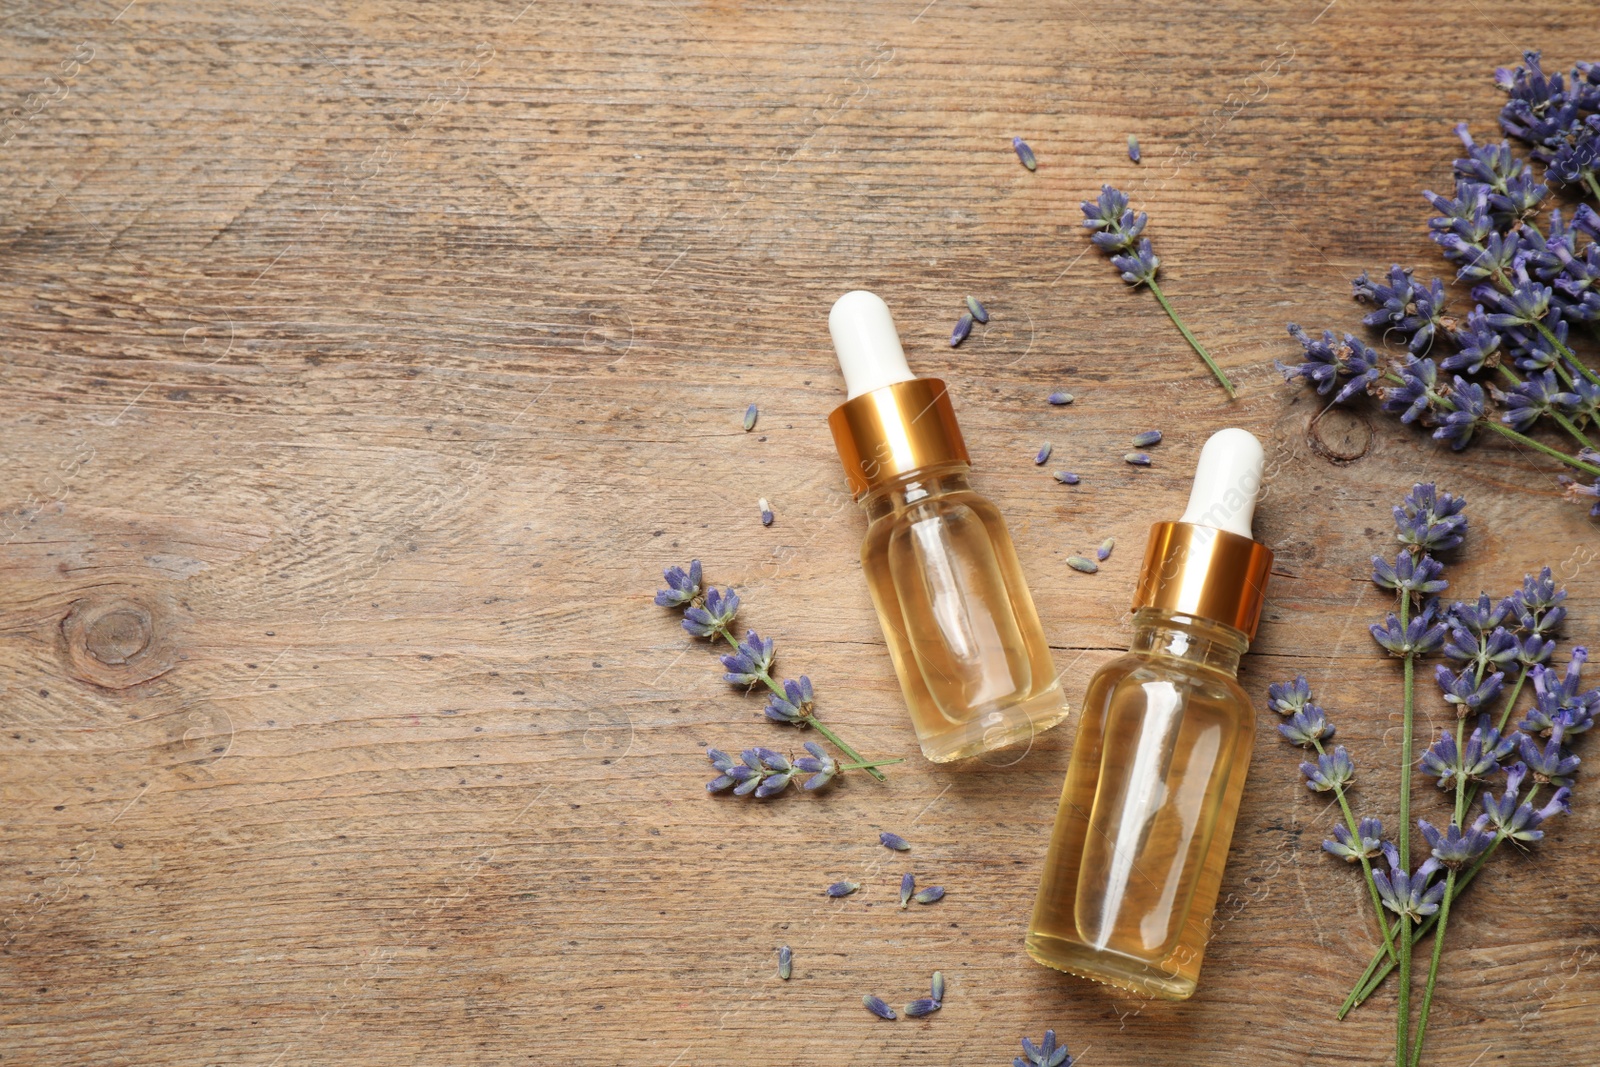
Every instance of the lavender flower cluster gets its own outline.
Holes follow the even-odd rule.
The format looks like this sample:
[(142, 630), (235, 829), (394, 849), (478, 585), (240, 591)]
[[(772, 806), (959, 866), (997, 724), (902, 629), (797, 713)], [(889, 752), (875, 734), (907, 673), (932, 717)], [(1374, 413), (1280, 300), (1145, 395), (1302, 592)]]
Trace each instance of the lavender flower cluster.
[[(1594, 726), (1600, 688), (1583, 689), (1581, 677), (1587, 654), (1583, 647), (1573, 648), (1562, 671), (1551, 665), (1566, 612), (1566, 591), (1558, 587), (1549, 568), (1524, 578), (1520, 587), (1498, 601), (1483, 593), (1475, 600), (1443, 601), (1445, 565), (1436, 556), (1461, 545), (1467, 530), (1464, 499), (1418, 484), (1394, 511), (1398, 554), (1373, 557), (1373, 582), (1395, 593), (1399, 610), (1370, 628), (1376, 643), (1390, 655), (1417, 659), (1438, 654), (1449, 662), (1435, 665), (1434, 679), (1445, 705), (1455, 711), (1456, 726), (1444, 728), (1420, 759), (1419, 768), (1443, 790), (1454, 791), (1455, 805), (1441, 828), (1425, 818), (1415, 822), (1430, 851), (1418, 867), (1384, 836), (1382, 821), (1371, 814), (1356, 820), (1345, 803), (1345, 791), (1355, 778), (1355, 764), (1343, 746), (1326, 749), (1336, 730), (1304, 676), (1268, 687), (1269, 706), (1285, 718), (1277, 730), (1290, 743), (1316, 750), (1317, 759), (1300, 764), (1309, 789), (1336, 794), (1347, 816), (1322, 847), (1353, 865), (1383, 858), (1386, 869), (1370, 869), (1377, 896), (1386, 910), (1418, 920), (1438, 912), (1447, 887), (1439, 873), (1480, 863), (1506, 839), (1526, 844), (1541, 840), (1545, 821), (1569, 810), (1572, 781), (1580, 760), (1566, 746)], [(1529, 683), (1534, 697), (1513, 731), (1504, 731)], [(1469, 821), (1471, 800), (1481, 788), (1481, 812)]]
[(1472, 297), (1464, 312), (1451, 310), (1447, 285), (1438, 278), (1423, 281), (1413, 269), (1395, 264), (1381, 280), (1364, 273), (1353, 281), (1354, 297), (1372, 308), (1362, 321), (1406, 349), (1399, 359), (1388, 358), (1351, 334), (1311, 336), (1292, 323), (1288, 331), (1303, 347), (1303, 361), (1278, 367), (1288, 381), (1300, 379), (1339, 405), (1369, 392), (1404, 423), (1432, 427), (1434, 437), (1462, 450), (1484, 429), (1523, 441), (1535, 425), (1550, 423), (1575, 440), (1574, 453), (1538, 446), (1590, 478), (1588, 485), (1563, 476), (1570, 497), (1594, 502), (1592, 513), (1600, 516), (1600, 459), (1590, 435), (1600, 418), (1600, 375), (1578, 358), (1571, 343), (1578, 328), (1594, 331), (1600, 322), (1600, 214), (1588, 202), (1567, 213), (1555, 207), (1541, 225), (1540, 212), (1553, 189), (1600, 201), (1600, 64), (1577, 63), (1568, 75), (1544, 73), (1538, 52), (1527, 52), (1522, 66), (1496, 70), (1496, 82), (1509, 96), (1499, 119), (1504, 132), (1530, 146), (1529, 156), (1544, 167), (1542, 181), (1508, 143), (1476, 144), (1463, 123), (1455, 127), (1467, 154), (1454, 161), (1454, 195), (1422, 192), (1438, 214), (1428, 221), (1429, 234)]

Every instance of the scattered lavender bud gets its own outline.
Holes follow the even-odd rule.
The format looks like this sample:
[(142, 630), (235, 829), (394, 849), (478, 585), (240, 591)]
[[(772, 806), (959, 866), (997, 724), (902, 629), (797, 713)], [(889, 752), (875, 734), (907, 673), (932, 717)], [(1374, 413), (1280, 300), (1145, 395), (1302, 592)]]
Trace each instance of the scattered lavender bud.
[(945, 993), (945, 982), (942, 971), (935, 971), (932, 977), (930, 993), (933, 999), (942, 1003)]
[(881, 831), (880, 836), (880, 842), (886, 847), (896, 851), (908, 851), (911, 847), (910, 843), (900, 835), (887, 831)]
[(964, 312), (957, 321), (952, 331), (949, 342), (951, 347), (957, 347), (969, 336), (973, 322), (973, 316)]
[(1139, 143), (1136, 136), (1130, 134), (1127, 143), (1128, 156), (1132, 162), (1138, 164), (1141, 160), (1141, 153)]
[(879, 997), (872, 995), (864, 995), (862, 1000), (863, 1005), (872, 1013), (882, 1019), (893, 1021), (897, 1019), (895, 1011), (891, 1008)]
[(1013, 137), (1012, 142), (1015, 151), (1022, 164), (1031, 172), (1036, 170), (1037, 164), (1036, 158), (1030, 146), (1020, 137)]
[(859, 890), (861, 884), (853, 881), (840, 881), (829, 886), (826, 891), (827, 895), (834, 898), (841, 898), (852, 894)]
[(915, 884), (914, 874), (908, 872), (902, 876), (900, 891), (900, 905), (901, 909), (906, 909), (913, 895)]
[(778, 974), (781, 980), (790, 980), (792, 973), (792, 951), (790, 946), (784, 945), (778, 950)]
[(1066, 561), (1068, 566), (1075, 570), (1083, 573), (1092, 574), (1097, 572), (1099, 568), (1097, 562), (1080, 556), (1071, 556)]
[(768, 502), (765, 498), (760, 498), (758, 502), (760, 510), (761, 521), (763, 526), (770, 527), (774, 520), (774, 515)]
[(1070, 405), (1075, 399), (1074, 395), (1066, 392), (1053, 392), (1047, 398), (1048, 403), (1055, 406), (1061, 406)]
[(1042, 1044), (1036, 1046), (1026, 1037), (1020, 1039), (1025, 1056), (1014, 1058), (1014, 1067), (1072, 1067), (1073, 1061), (1065, 1045), (1057, 1046), (1056, 1036), (1054, 1030), (1046, 1030)]
[(1151, 458), (1148, 454), (1140, 452), (1132, 452), (1127, 454), (1123, 457), (1126, 462), (1132, 465), (1149, 467), (1151, 464)]
[(1132, 441), (1134, 448), (1143, 448), (1159, 444), (1163, 438), (1162, 432), (1158, 430), (1151, 430), (1137, 434)]
[(915, 1018), (929, 1015), (943, 1007), (939, 1000), (932, 998), (920, 998), (906, 1005), (904, 1010), (907, 1017)]
[(983, 324), (989, 322), (989, 315), (983, 304), (975, 296), (969, 295), (966, 298), (966, 304), (974, 320), (978, 323)]
[(912, 899), (917, 903), (926, 905), (934, 903), (941, 899), (945, 894), (944, 888), (939, 886), (932, 886), (915, 893)]
[(1041, 447), (1036, 455), (1034, 461), (1036, 465), (1042, 465), (1047, 462), (1054, 448), (1050, 442), (1045, 442)]
[(1107, 537), (1096, 550), (1096, 556), (1097, 560), (1102, 562), (1109, 558), (1115, 546), (1115, 541), (1114, 537)]
[(1053, 476), (1058, 482), (1068, 485), (1078, 485), (1081, 479), (1077, 474), (1069, 471), (1056, 471)]
[(758, 406), (752, 402), (747, 408), (743, 418), (743, 428), (746, 432), (750, 432), (755, 427), (759, 414)]

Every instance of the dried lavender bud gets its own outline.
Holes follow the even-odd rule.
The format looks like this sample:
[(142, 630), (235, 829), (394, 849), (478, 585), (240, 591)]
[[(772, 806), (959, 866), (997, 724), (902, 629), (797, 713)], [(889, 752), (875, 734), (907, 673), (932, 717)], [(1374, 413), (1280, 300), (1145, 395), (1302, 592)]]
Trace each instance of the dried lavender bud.
[(964, 312), (957, 321), (952, 331), (949, 342), (951, 347), (957, 347), (969, 336), (973, 322), (973, 316)]
[(1012, 142), (1015, 151), (1022, 164), (1031, 172), (1036, 170), (1037, 164), (1036, 158), (1030, 146), (1019, 137), (1013, 137)]
[(778, 950), (778, 974), (781, 980), (790, 980), (792, 973), (792, 951), (790, 946), (784, 945)]
[(826, 891), (828, 896), (838, 898), (850, 895), (859, 890), (861, 884), (853, 881), (840, 881), (829, 886)]
[(904, 1010), (907, 1017), (915, 1018), (929, 1015), (941, 1008), (942, 1004), (935, 998), (921, 998), (906, 1005)]
[(897, 1019), (895, 1011), (891, 1008), (879, 997), (872, 995), (865, 995), (862, 999), (863, 1005), (872, 1013), (882, 1019), (893, 1021)]
[(932, 886), (915, 893), (912, 899), (919, 904), (932, 904), (941, 899), (945, 894), (944, 888), (939, 886)]
[(1139, 143), (1136, 137), (1130, 134), (1127, 143), (1128, 156), (1132, 162), (1138, 164), (1141, 160), (1141, 153)]
[(906, 909), (913, 895), (915, 881), (913, 873), (908, 872), (902, 876), (900, 891), (900, 909)]
[(1036, 1047), (1027, 1037), (1022, 1038), (1021, 1042), (1025, 1056), (1013, 1059), (1014, 1067), (1072, 1067), (1073, 1060), (1064, 1044), (1058, 1048), (1055, 1032), (1047, 1029), (1042, 1043)]
[(1062, 392), (1053, 392), (1047, 398), (1048, 403), (1055, 406), (1062, 406), (1069, 405), (1074, 402), (1075, 398), (1073, 394)]
[(989, 322), (989, 315), (983, 304), (975, 296), (969, 295), (964, 299), (972, 317), (977, 323), (983, 324)]
[(1111, 555), (1115, 545), (1115, 541), (1114, 537), (1107, 537), (1098, 547), (1096, 551), (1096, 556), (1097, 560), (1103, 562)]
[(1052, 444), (1047, 441), (1041, 446), (1033, 462), (1037, 465), (1042, 465), (1047, 462), (1052, 452), (1053, 448)]
[(743, 428), (746, 432), (750, 432), (755, 427), (759, 414), (758, 406), (752, 402), (747, 408), (743, 418)]
[(774, 515), (768, 502), (765, 498), (759, 498), (758, 503), (760, 511), (761, 521), (763, 526), (770, 527), (774, 520)]
[(900, 835), (887, 831), (881, 831), (880, 836), (880, 842), (886, 847), (896, 851), (908, 851), (911, 847), (910, 843)]
[(1158, 430), (1150, 430), (1136, 435), (1131, 442), (1135, 448), (1143, 448), (1159, 444), (1163, 438), (1162, 432)]
[(1133, 452), (1127, 454), (1123, 457), (1126, 462), (1132, 465), (1149, 467), (1151, 464), (1151, 457), (1147, 454), (1140, 452)]
[(1073, 569), (1080, 572), (1090, 574), (1096, 573), (1099, 568), (1097, 562), (1080, 556), (1070, 556), (1066, 561), (1068, 566)]
[(933, 999), (942, 1003), (945, 993), (945, 982), (942, 971), (935, 971), (932, 977), (930, 993)]
[(1069, 471), (1056, 471), (1053, 476), (1057, 481), (1063, 484), (1072, 485), (1079, 484), (1081, 479), (1077, 474)]

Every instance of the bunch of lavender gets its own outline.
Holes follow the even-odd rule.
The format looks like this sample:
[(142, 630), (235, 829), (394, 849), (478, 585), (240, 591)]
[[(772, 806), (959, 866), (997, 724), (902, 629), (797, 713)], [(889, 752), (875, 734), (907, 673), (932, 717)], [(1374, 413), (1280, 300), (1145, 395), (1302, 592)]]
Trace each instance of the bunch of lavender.
[[(1286, 741), (1315, 750), (1317, 760), (1300, 764), (1310, 789), (1334, 793), (1343, 817), (1323, 849), (1362, 869), (1383, 943), (1338, 1013), (1340, 1019), (1371, 994), (1392, 970), (1399, 970), (1396, 1040), (1396, 1067), (1419, 1065), (1452, 904), (1507, 839), (1523, 847), (1543, 838), (1542, 823), (1569, 808), (1571, 778), (1580, 761), (1565, 749), (1569, 739), (1590, 729), (1600, 705), (1600, 689), (1580, 689), (1586, 649), (1573, 648), (1563, 673), (1551, 666), (1566, 598), (1547, 567), (1498, 603), (1483, 593), (1474, 601), (1440, 601), (1448, 585), (1439, 556), (1463, 544), (1467, 528), (1464, 500), (1419, 483), (1394, 511), (1399, 550), (1395, 557), (1374, 556), (1372, 580), (1396, 596), (1395, 610), (1370, 628), (1377, 645), (1403, 662), (1404, 693), (1396, 840), (1386, 840), (1378, 816), (1355, 817), (1348, 795), (1356, 770), (1345, 748), (1326, 749), (1336, 730), (1303, 677), (1269, 686), (1269, 705), (1287, 719), (1278, 728)], [(1411, 822), (1416, 667), (1420, 661), (1437, 653), (1450, 662), (1435, 665), (1434, 680), (1456, 720), (1421, 757), (1420, 767), (1448, 801), (1442, 827), (1424, 818), (1415, 821), (1429, 851), (1426, 860), (1412, 867)], [(1414, 1034), (1410, 1029), (1411, 964), (1414, 947), (1431, 931), (1435, 938)], [(1532, 684), (1533, 702), (1511, 733), (1506, 732), (1527, 682)], [(1484, 791), (1479, 815), (1468, 819), (1478, 792), (1499, 781), (1499, 795)]]
[(1097, 200), (1081, 202), (1085, 227), (1095, 231), (1090, 238), (1098, 248), (1110, 255), (1111, 262), (1126, 283), (1136, 288), (1142, 284), (1150, 290), (1184, 338), (1209, 368), (1231, 399), (1236, 398), (1236, 391), (1230, 380), (1179, 317), (1156, 280), (1161, 260), (1154, 255), (1150, 240), (1142, 235), (1148, 221), (1147, 213), (1135, 213), (1130, 209), (1127, 195), (1109, 185), (1104, 185)]
[(731, 789), (736, 795), (766, 798), (781, 794), (798, 774), (809, 775), (802, 788), (809, 791), (823, 787), (844, 771), (862, 769), (881, 781), (886, 779), (879, 767), (900, 763), (901, 759), (867, 761), (816, 716), (814, 688), (807, 675), (779, 684), (772, 674), (776, 643), (748, 629), (741, 641), (732, 630), (740, 601), (733, 588), (702, 587), (702, 564), (694, 559), (688, 568), (672, 566), (662, 572), (667, 588), (656, 591), (655, 604), (683, 611), (682, 627), (695, 637), (726, 641), (735, 651), (721, 657), (727, 682), (748, 690), (760, 684), (770, 692), (764, 713), (773, 721), (802, 728), (813, 728), (846, 755), (850, 762), (838, 763), (813, 741), (803, 745), (810, 755), (792, 760), (769, 748), (757, 747), (743, 750), (739, 762), (713, 747), (706, 754), (719, 775), (706, 784), (710, 793)]
[[(1531, 146), (1530, 157), (1543, 166), (1542, 180), (1508, 143), (1476, 144), (1463, 123), (1456, 127), (1467, 155), (1454, 161), (1454, 196), (1422, 191), (1436, 212), (1427, 229), (1470, 297), (1464, 313), (1450, 309), (1450, 286), (1395, 264), (1381, 281), (1362, 274), (1352, 282), (1354, 297), (1372, 308), (1363, 323), (1406, 347), (1400, 358), (1387, 358), (1348, 333), (1314, 338), (1292, 323), (1288, 331), (1303, 347), (1303, 362), (1278, 367), (1287, 380), (1301, 379), (1340, 405), (1369, 392), (1404, 423), (1433, 428), (1433, 436), (1460, 451), (1484, 430), (1551, 456), (1589, 479), (1588, 484), (1562, 474), (1569, 498), (1593, 502), (1592, 513), (1600, 516), (1600, 455), (1595, 449), (1600, 412), (1600, 376), (1572, 348), (1578, 327), (1594, 332), (1600, 321), (1600, 213), (1584, 202), (1568, 215), (1556, 207), (1540, 218), (1553, 189), (1600, 199), (1600, 66), (1579, 62), (1568, 77), (1543, 73), (1538, 52), (1528, 52), (1523, 66), (1497, 69), (1496, 81), (1511, 96), (1499, 118), (1505, 132)], [(1544, 423), (1570, 437), (1573, 447), (1566, 451), (1528, 435)]]

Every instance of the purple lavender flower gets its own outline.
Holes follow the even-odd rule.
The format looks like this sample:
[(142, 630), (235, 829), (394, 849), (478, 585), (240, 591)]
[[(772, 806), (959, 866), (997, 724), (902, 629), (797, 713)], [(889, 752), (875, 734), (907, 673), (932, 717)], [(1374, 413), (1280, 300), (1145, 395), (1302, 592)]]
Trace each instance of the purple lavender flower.
[(1300, 769), (1307, 779), (1307, 787), (1314, 791), (1323, 792), (1341, 788), (1352, 780), (1354, 775), (1354, 765), (1344, 746), (1337, 746), (1332, 753), (1326, 753), (1318, 756), (1316, 763), (1304, 762), (1300, 763)]
[(712, 747), (707, 750), (707, 757), (720, 774), (706, 785), (708, 792), (720, 792), (732, 787), (735, 795), (746, 796), (751, 794), (764, 799), (778, 794), (786, 788), (796, 771), (785, 757), (773, 750), (760, 746), (742, 751), (741, 762), (736, 763), (725, 753)]
[(1402, 627), (1396, 614), (1389, 612), (1383, 624), (1373, 624), (1369, 629), (1378, 644), (1393, 655), (1402, 657), (1408, 654), (1425, 655), (1441, 648), (1448, 629), (1445, 624), (1436, 620), (1431, 608), (1423, 608)]
[(814, 692), (808, 676), (803, 675), (797, 680), (786, 680), (784, 684), (784, 695), (771, 694), (764, 710), (768, 718), (782, 723), (802, 724), (811, 718), (814, 707)]
[(1540, 841), (1544, 835), (1539, 827), (1548, 817), (1569, 811), (1570, 790), (1564, 787), (1559, 789), (1542, 809), (1534, 809), (1531, 804), (1519, 800), (1520, 787), (1527, 773), (1527, 768), (1520, 762), (1508, 768), (1504, 791), (1498, 799), (1488, 792), (1483, 795), (1484, 814), (1501, 835), (1522, 842)]
[(826, 785), (833, 780), (839, 769), (837, 762), (817, 743), (808, 741), (803, 746), (810, 755), (796, 759), (794, 763), (794, 769), (799, 772), (811, 775), (803, 784), (803, 789), (813, 791)]
[(1096, 246), (1107, 252), (1120, 252), (1133, 247), (1148, 222), (1147, 214), (1130, 211), (1128, 196), (1110, 185), (1103, 185), (1099, 197), (1094, 201), (1083, 201), (1080, 206), (1085, 216), (1083, 226), (1099, 231), (1090, 237)]
[(1335, 840), (1324, 840), (1323, 849), (1354, 864), (1364, 857), (1371, 859), (1381, 854), (1383, 845), (1381, 820), (1373, 817), (1363, 817), (1357, 827), (1358, 836), (1354, 838), (1343, 823), (1335, 824), (1333, 831)]
[(1507, 392), (1498, 392), (1496, 398), (1506, 407), (1501, 421), (1523, 433), (1539, 419), (1561, 405), (1578, 402), (1579, 397), (1565, 393), (1552, 370), (1545, 370), (1533, 374)]
[(1402, 549), (1392, 565), (1382, 556), (1373, 556), (1373, 581), (1381, 587), (1402, 593), (1430, 596), (1446, 589), (1449, 583), (1442, 578), (1444, 566), (1426, 554), (1418, 556)]
[(1439, 364), (1441, 369), (1475, 374), (1492, 361), (1498, 362), (1496, 358), (1501, 346), (1502, 336), (1489, 325), (1482, 305), (1478, 305), (1467, 317), (1465, 323), (1454, 332), (1453, 339), (1458, 347), (1457, 351), (1440, 359)]
[(1463, 122), (1454, 128), (1467, 150), (1467, 156), (1453, 161), (1453, 170), (1458, 178), (1481, 183), (1496, 192), (1504, 193), (1511, 181), (1526, 172), (1527, 167), (1512, 151), (1508, 142), (1503, 141), (1496, 145), (1479, 145), (1474, 142), (1467, 129), (1467, 124)]
[(1271, 683), (1268, 688), (1269, 707), (1282, 715), (1292, 715), (1306, 707), (1311, 702), (1311, 694), (1308, 682), (1304, 675), (1300, 675), (1292, 682)]
[(897, 1016), (893, 1009), (879, 997), (872, 995), (864, 995), (862, 1001), (864, 1006), (872, 1013), (882, 1019), (890, 1021), (896, 1020)]
[(1510, 291), (1503, 291), (1491, 285), (1481, 285), (1474, 288), (1473, 296), (1492, 309), (1485, 317), (1488, 325), (1502, 330), (1539, 324), (1543, 322), (1550, 308), (1552, 290), (1529, 277), (1525, 261), (1519, 259), (1513, 263)]
[(1276, 367), (1288, 382), (1298, 377), (1313, 385), (1319, 394), (1325, 395), (1339, 385), (1341, 379), (1348, 379), (1334, 398), (1334, 403), (1342, 403), (1366, 391), (1381, 376), (1381, 357), (1372, 349), (1347, 333), (1340, 343), (1331, 331), (1325, 330), (1320, 339), (1313, 340), (1295, 323), (1288, 326), (1289, 334), (1302, 345), (1305, 361), (1291, 366), (1277, 360)]
[(1517, 749), (1516, 736), (1502, 738), (1498, 730), (1492, 726), (1488, 714), (1482, 714), (1477, 727), (1459, 750), (1454, 735), (1449, 729), (1441, 730), (1440, 737), (1424, 754), (1420, 762), (1422, 772), (1436, 778), (1440, 789), (1449, 788), (1459, 780), (1481, 781), (1500, 770), (1500, 763)]
[(1501, 691), (1504, 675), (1498, 672), (1479, 680), (1473, 671), (1463, 670), (1457, 675), (1441, 664), (1435, 668), (1435, 678), (1442, 691), (1446, 702), (1454, 706), (1458, 717), (1465, 718), (1470, 712), (1477, 711), (1485, 704), (1491, 702)]
[(1397, 371), (1402, 384), (1383, 389), (1382, 410), (1399, 415), (1401, 423), (1410, 423), (1427, 416), (1444, 406), (1445, 396), (1437, 387), (1437, 365), (1433, 359), (1413, 357)]
[(1571, 777), (1576, 771), (1581, 761), (1577, 756), (1565, 753), (1562, 748), (1564, 737), (1564, 726), (1559, 720), (1553, 727), (1550, 738), (1542, 748), (1527, 734), (1518, 735), (1520, 754), (1529, 771), (1537, 782), (1570, 787)]
[(705, 591), (703, 606), (691, 606), (686, 610), (682, 624), (683, 628), (696, 637), (712, 637), (728, 627), (736, 615), (739, 607), (739, 598), (732, 588), (720, 591), (712, 586)]
[(1373, 282), (1365, 271), (1352, 283), (1353, 295), (1359, 301), (1374, 305), (1375, 309), (1362, 319), (1367, 326), (1391, 328), (1408, 337), (1410, 350), (1414, 353), (1424, 353), (1430, 348), (1437, 330), (1445, 320), (1445, 292), (1439, 280), (1434, 278), (1427, 286), (1419, 286), (1413, 281), (1412, 270), (1394, 264), (1389, 271), (1389, 285)]
[(1479, 245), (1495, 230), (1488, 212), (1489, 187), (1477, 182), (1458, 180), (1455, 187), (1456, 195), (1453, 200), (1424, 189), (1422, 195), (1441, 215), (1428, 220), (1433, 235), (1449, 234), (1470, 245)]
[(762, 639), (753, 629), (748, 631), (734, 653), (720, 657), (727, 672), (724, 677), (731, 685), (752, 685), (762, 681), (768, 675), (775, 653), (775, 642), (771, 639)]
[(1113, 255), (1110, 260), (1112, 264), (1121, 274), (1122, 279), (1129, 284), (1135, 286), (1152, 282), (1156, 277), (1161, 260), (1153, 254), (1151, 243), (1148, 238), (1141, 238), (1135, 250), (1130, 254), (1125, 253)]
[(1481, 385), (1468, 381), (1456, 375), (1445, 393), (1450, 407), (1438, 417), (1438, 425), (1433, 434), (1433, 438), (1449, 443), (1453, 450), (1459, 451), (1470, 443), (1476, 429), (1486, 417), (1485, 392)]
[(687, 572), (681, 567), (675, 566), (667, 568), (663, 571), (663, 576), (669, 588), (656, 592), (654, 602), (658, 605), (668, 607), (679, 607), (690, 603), (700, 594), (702, 570), (701, 563), (697, 558), (691, 562)]
[(1318, 743), (1332, 738), (1335, 734), (1335, 728), (1327, 719), (1323, 709), (1315, 705), (1307, 705), (1298, 711), (1288, 720), (1277, 725), (1278, 732), (1288, 741), (1299, 746), (1310, 747)]
[(1446, 492), (1439, 492), (1433, 483), (1418, 483), (1393, 511), (1399, 540), (1403, 544), (1414, 546), (1425, 552), (1441, 552), (1458, 546), (1463, 541), (1467, 526), (1467, 518), (1463, 513), (1466, 503), (1465, 499)]
[(911, 1002), (905, 1006), (904, 1012), (907, 1017), (914, 1018), (927, 1016), (939, 1010), (942, 1006), (941, 1002), (930, 997), (928, 998), (920, 998)]
[(1516, 662), (1521, 648), (1516, 638), (1502, 627), (1496, 627), (1491, 633), (1475, 635), (1465, 628), (1457, 626), (1452, 628), (1443, 649), (1445, 655), (1468, 666), (1475, 672), (1487, 671), (1497, 667), (1502, 668)]
[(1535, 702), (1519, 725), (1520, 729), (1531, 734), (1549, 735), (1559, 721), (1567, 735), (1578, 735), (1592, 728), (1596, 711), (1600, 709), (1600, 688), (1580, 692), (1581, 672), (1587, 656), (1586, 649), (1580, 646), (1573, 649), (1564, 677), (1558, 678), (1554, 670), (1542, 665), (1531, 666), (1529, 673), (1535, 692)]
[(1562, 603), (1567, 595), (1565, 590), (1557, 588), (1550, 568), (1545, 566), (1537, 576), (1525, 575), (1522, 589), (1514, 592), (1510, 598), (1511, 612), (1525, 630), (1538, 634), (1553, 633), (1565, 618), (1566, 610)]
[(1510, 597), (1495, 602), (1485, 593), (1481, 593), (1476, 602), (1456, 601), (1450, 605), (1447, 614), (1453, 626), (1461, 628), (1475, 636), (1481, 636), (1502, 626), (1512, 608)]
[(776, 795), (784, 790), (797, 772), (787, 758), (772, 749), (759, 747), (747, 749), (740, 754), (746, 765), (759, 768), (764, 771), (764, 779), (753, 792), (756, 797), (764, 799)]
[(1536, 665), (1549, 663), (1556, 643), (1553, 639), (1544, 638), (1537, 634), (1528, 634), (1521, 638), (1517, 659), (1518, 663), (1531, 668)]
[(1452, 821), (1443, 832), (1425, 820), (1418, 819), (1418, 826), (1430, 846), (1432, 858), (1448, 868), (1458, 869), (1482, 854), (1494, 840), (1494, 835), (1484, 832), (1484, 827), (1489, 824), (1489, 817), (1484, 815), (1464, 829)]
[(830, 898), (841, 898), (852, 894), (860, 889), (860, 883), (846, 880), (834, 883), (827, 888), (826, 893)]
[(1036, 1046), (1026, 1036), (1021, 1039), (1024, 1056), (1014, 1058), (1013, 1067), (1072, 1067), (1073, 1060), (1064, 1044), (1058, 1047), (1055, 1030), (1046, 1030), (1042, 1044)]
[(1437, 911), (1445, 889), (1443, 882), (1429, 884), (1431, 878), (1442, 866), (1439, 860), (1430, 857), (1412, 873), (1401, 866), (1397, 850), (1387, 842), (1382, 848), (1389, 865), (1389, 871), (1374, 868), (1373, 876), (1380, 899), (1385, 907), (1397, 914), (1417, 920)]

